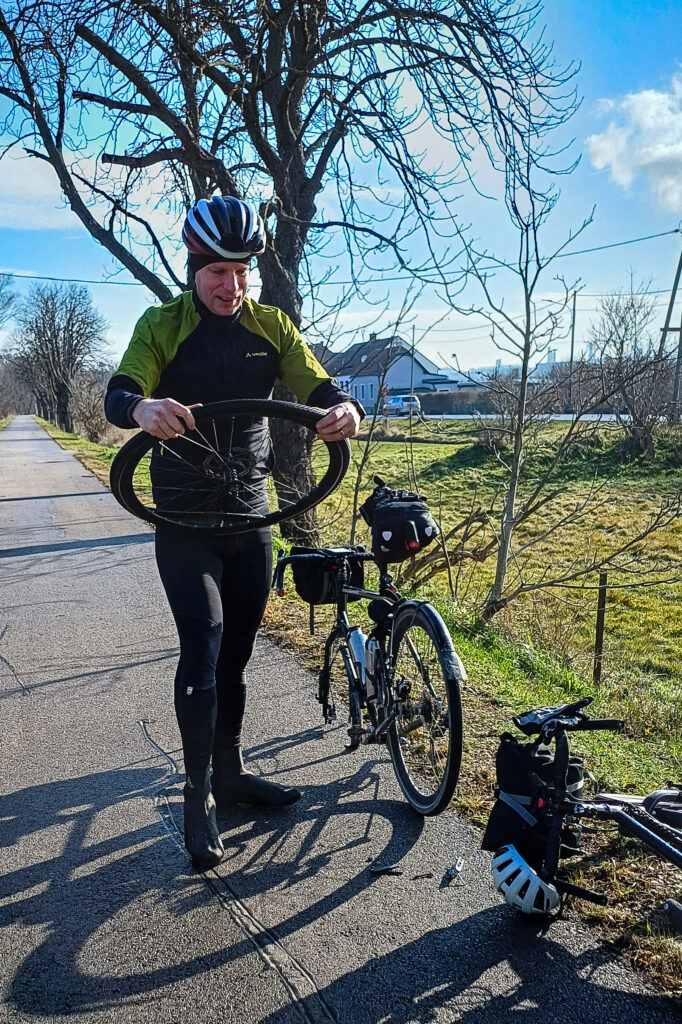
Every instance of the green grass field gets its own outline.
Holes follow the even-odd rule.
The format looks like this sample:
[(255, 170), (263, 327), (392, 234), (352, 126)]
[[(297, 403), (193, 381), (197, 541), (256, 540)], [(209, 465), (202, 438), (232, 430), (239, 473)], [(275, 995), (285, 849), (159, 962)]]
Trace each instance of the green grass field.
[[(490, 584), (495, 567), (493, 560), (466, 565), (461, 574), (457, 604), (453, 602), (446, 572), (439, 574), (418, 592), (435, 603), (446, 620), (470, 678), (464, 690), (465, 756), (456, 803), (476, 824), (483, 824), (492, 799), (495, 753), (500, 732), (511, 727), (511, 713), (533, 706), (553, 704), (595, 694), (594, 714), (627, 719), (626, 735), (582, 734), (575, 746), (603, 789), (645, 792), (669, 780), (682, 780), (682, 670), (678, 651), (682, 628), (682, 583), (661, 583), (643, 588), (610, 590), (607, 608), (603, 679), (596, 691), (591, 678), (596, 596), (594, 589), (578, 588), (538, 594), (515, 602), (488, 627), (476, 627), (476, 611)], [(589, 492), (594, 480), (603, 486), (600, 505), (578, 524), (570, 523), (531, 546), (523, 570), (525, 579), (538, 579), (548, 568), (576, 565), (591, 551), (609, 551), (648, 521), (659, 501), (682, 487), (682, 436), (670, 432), (660, 439), (657, 463), (620, 463), (618, 431), (606, 429), (575, 451), (560, 475), (566, 490), (517, 532), (516, 548), (536, 538)], [(374, 473), (396, 486), (409, 486), (415, 476), (445, 531), (468, 514), (474, 500), (485, 505), (502, 486), (505, 471), (497, 460), (476, 445), (476, 427), (460, 421), (439, 427), (418, 425), (412, 438), (391, 423), (391, 436), (374, 445), (360, 496), (369, 493)], [(659, 895), (682, 895), (679, 878), (654, 861), (657, 885), (642, 888), (621, 881), (653, 870), (652, 859), (618, 843), (583, 865), (580, 880), (609, 893), (611, 909), (581, 908), (582, 912), (671, 990), (680, 987), (673, 979), (682, 977), (682, 955), (661, 920)], [(308, 636), (308, 612), (289, 582), (287, 597), (270, 601), (264, 628), (312, 668), (318, 663), (329, 608), (319, 608), (317, 637)], [(323, 543), (330, 545), (348, 542), (355, 475), (366, 442), (352, 442), (353, 466), (339, 490), (318, 510)], [(675, 521), (652, 537), (640, 553), (640, 568), (666, 557), (681, 570), (682, 521)], [(116, 448), (93, 444), (49, 427), (51, 434), (105, 481)], [(547, 431), (546, 444), (528, 465), (523, 489), (528, 489), (548, 458), (561, 426), (553, 423)], [(618, 871), (604, 872), (604, 856), (618, 858)], [(355, 542), (368, 542), (367, 530), (361, 520)], [(352, 613), (362, 619), (362, 608), (356, 603)], [(318, 712), (311, 698), (310, 715)]]

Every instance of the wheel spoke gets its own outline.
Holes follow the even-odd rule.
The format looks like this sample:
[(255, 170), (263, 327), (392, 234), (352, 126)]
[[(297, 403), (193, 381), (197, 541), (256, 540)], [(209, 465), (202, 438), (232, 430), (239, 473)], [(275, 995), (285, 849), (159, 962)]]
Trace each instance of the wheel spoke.
[(114, 493), (128, 510), (152, 522), (219, 534), (240, 532), (276, 523), (300, 514), (315, 505), (338, 485), (348, 464), (348, 446), (321, 442), (313, 446), (314, 476), (294, 469), (292, 479), (277, 481), (277, 499), (268, 502), (271, 441), (267, 420), (278, 418), (313, 429), (320, 415), (316, 410), (261, 399), (224, 402), (196, 409), (194, 430), (162, 443), (146, 434), (138, 434), (122, 448), (112, 464), (111, 479)]
[[(436, 643), (433, 627), (419, 618), (419, 608), (407, 607), (401, 620), (399, 613), (396, 621), (393, 651), (393, 683), (399, 711), (395, 726), (389, 734), (389, 743), (396, 773), (407, 798), (421, 813), (436, 813), (444, 808), (452, 795), (458, 772), (461, 747), (461, 735), (459, 713), (459, 694), (456, 680), (452, 679), (442, 653), (449, 640), (443, 625), (444, 641)], [(456, 714), (453, 720), (452, 699), (456, 702)]]

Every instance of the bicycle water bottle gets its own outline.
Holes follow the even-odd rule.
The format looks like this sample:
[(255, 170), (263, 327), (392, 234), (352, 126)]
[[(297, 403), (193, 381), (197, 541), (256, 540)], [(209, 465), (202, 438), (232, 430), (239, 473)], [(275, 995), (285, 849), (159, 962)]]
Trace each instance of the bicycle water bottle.
[(358, 675), (358, 679), (362, 682), (365, 676), (365, 646), (367, 638), (359, 626), (354, 626), (349, 631), (347, 639), (353, 661)]
[(376, 658), (377, 651), (379, 650), (379, 643), (374, 637), (367, 640), (365, 647), (365, 678), (366, 700), (371, 701), (376, 700), (375, 674)]

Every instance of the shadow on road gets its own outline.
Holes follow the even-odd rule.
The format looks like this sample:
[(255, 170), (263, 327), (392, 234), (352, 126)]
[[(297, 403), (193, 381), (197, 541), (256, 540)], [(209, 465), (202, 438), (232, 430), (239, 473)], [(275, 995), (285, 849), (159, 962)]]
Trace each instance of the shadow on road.
[[(371, 957), (365, 965), (340, 977), (305, 1003), (312, 1014), (318, 999), (340, 1010), (339, 1021), (369, 1024), (411, 1024), (418, 1022), (497, 1022), (522, 1021), (526, 1024), (589, 1024), (635, 1020), (639, 1022), (669, 1022), (677, 1019), (672, 1003), (664, 998), (615, 990), (599, 972), (614, 962), (614, 954), (603, 948), (593, 948), (577, 956), (503, 907), (487, 909), (445, 928), (431, 930), (387, 955)], [(260, 1024), (290, 1024), (291, 1016), (284, 1009), (261, 1019)], [(495, 974), (501, 966), (517, 980), (505, 985)]]
[(66, 541), (58, 543), (34, 545), (0, 550), (0, 558), (12, 558), (92, 548), (111, 547), (153, 543), (154, 535), (151, 531), (140, 534), (135, 534), (116, 537), (109, 537), (85, 540)]
[[(140, 956), (152, 931), (161, 924), (170, 940), (178, 920), (215, 900), (211, 891), (192, 870), (178, 842), (183, 825), (178, 776), (151, 762), (25, 789), (2, 798), (0, 847), (14, 847), (14, 859), (26, 864), (0, 878), (0, 926), (20, 925), (22, 935), (33, 935), (34, 946), (16, 962), (8, 990), (9, 1005), (26, 1014), (56, 1018), (86, 1010), (109, 1009), (142, 1002), (162, 987), (206, 974), (253, 952), (253, 943), (244, 935), (207, 949), (200, 934), (192, 936), (192, 955), (181, 954), (166, 940), (163, 954), (155, 941), (148, 956)], [(373, 819), (386, 818), (388, 841), (382, 855), (400, 860), (420, 836), (423, 822), (398, 801), (376, 800), (376, 779), (371, 761), (331, 785), (306, 787), (303, 799), (295, 807), (269, 812), (237, 807), (220, 819), (229, 857), (219, 869), (226, 889), (242, 900), (318, 877), (331, 869), (331, 892), (292, 916), (277, 932), (279, 937), (293, 933), (365, 890), (375, 880), (367, 867), (348, 878), (348, 852), (367, 842)], [(159, 794), (164, 798), (172, 821), (151, 820), (147, 806), (133, 814), (134, 800), (152, 801)], [(327, 826), (352, 814), (355, 826), (339, 841), (318, 841)], [(292, 736), (268, 743), (272, 756), (295, 740)], [(110, 826), (142, 818), (145, 823), (122, 832)], [(298, 735), (298, 744), (311, 737)]]
[[(125, 1015), (125, 1006), (146, 1005), (158, 990), (223, 968), (254, 952), (254, 943), (234, 927), (236, 918), (219, 925), (232, 897), (260, 907), (284, 907), (284, 918), (273, 927), (279, 940), (285, 940), (367, 891), (376, 882), (364, 850), (377, 857), (377, 835), (385, 841), (379, 858), (387, 863), (405, 858), (420, 837), (425, 824), (403, 802), (379, 798), (376, 762), (347, 760), (348, 774), (343, 774), (344, 753), (338, 753), (342, 777), (331, 783), (306, 787), (302, 801), (290, 808), (267, 812), (244, 808), (221, 814), (220, 822), (228, 854), (209, 887), (190, 870), (179, 840), (182, 818), (178, 779), (170, 755), (108, 771), (29, 788), (2, 798), (2, 845), (15, 847), (14, 859), (26, 864), (0, 878), (0, 926), (19, 925), (14, 964), (8, 988), (8, 1004), (22, 1013), (52, 1019), (98, 1009)], [(639, 1013), (641, 1021), (670, 1018), (670, 1003), (656, 997), (625, 995), (608, 986), (598, 973), (615, 959), (607, 950), (593, 949), (575, 957), (548, 936), (539, 936), (500, 906), (427, 933), (382, 956), (360, 950), (353, 960), (364, 965), (345, 973), (320, 992), (325, 1004), (337, 1009), (340, 1022), (407, 1024), (412, 1021), (485, 1019), (507, 1021), (511, 1013), (527, 1022), (621, 1020)], [(258, 755), (275, 757), (295, 740), (288, 735), (268, 742)], [(201, 930), (202, 917), (191, 916), (209, 905), (213, 942)], [(291, 1024), (289, 1004), (261, 1024)], [(159, 796), (167, 816), (150, 820), (148, 802)], [(335, 972), (334, 949), (324, 949), (325, 971)], [(295, 737), (300, 747), (320, 733), (316, 728)], [(517, 978), (511, 986), (494, 977), (498, 965), (506, 965), (504, 978)], [(419, 911), (417, 891), (405, 909), (406, 916)], [(374, 921), (374, 927), (400, 928), (400, 921)], [(226, 898), (215, 902), (215, 882), (222, 884)], [(457, 1011), (450, 1017), (438, 1016), (445, 1005)], [(187, 940), (184, 947), (173, 939), (183, 934)]]

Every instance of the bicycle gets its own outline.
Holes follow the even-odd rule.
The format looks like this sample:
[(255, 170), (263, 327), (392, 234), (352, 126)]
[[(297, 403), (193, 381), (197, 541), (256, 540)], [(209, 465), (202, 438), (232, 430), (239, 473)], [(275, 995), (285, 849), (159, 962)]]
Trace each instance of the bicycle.
[[(400, 597), (386, 566), (378, 562), (374, 554), (359, 547), (317, 548), (304, 553), (279, 552), (273, 582), (279, 596), (284, 596), (284, 572), (291, 565), (295, 575), (311, 570), (319, 576), (320, 590), (328, 603), (336, 605), (335, 623), (325, 641), (323, 662), (319, 671), (317, 700), (321, 705), (325, 725), (338, 719), (331, 675), (340, 658), (348, 684), (349, 750), (355, 750), (362, 744), (387, 744), (397, 780), (408, 803), (421, 815), (437, 815), (450, 803), (457, 783), (462, 757), (462, 712), (460, 684), (468, 678), (441, 615), (429, 602)], [(348, 619), (347, 602), (362, 599), (369, 601), (368, 612), (373, 624), (368, 637)], [(363, 565), (372, 562), (378, 565), (380, 578), (378, 590), (365, 589)], [(311, 633), (314, 629), (314, 606), (311, 602)]]
[[(507, 903), (525, 913), (547, 914), (560, 906), (563, 894), (567, 894), (605, 906), (608, 901), (603, 895), (571, 883), (559, 873), (561, 858), (577, 852), (575, 840), (583, 820), (612, 821), (626, 834), (638, 839), (661, 858), (682, 870), (682, 785), (669, 786), (642, 797), (599, 792), (590, 800), (584, 799), (581, 760), (571, 756), (568, 732), (601, 730), (622, 731), (626, 723), (617, 719), (593, 719), (582, 710), (594, 699), (587, 697), (570, 704), (533, 710), (514, 717), (513, 721), (525, 736), (538, 738), (530, 744), (517, 744), (525, 753), (517, 762), (529, 768), (527, 784), (517, 775), (512, 784), (518, 792), (507, 792), (509, 778), (500, 780), (500, 774), (515, 774), (504, 767), (511, 759), (501, 755), (504, 743), (513, 744), (514, 738), (505, 733), (498, 755), (498, 778), (497, 801), (491, 813), (483, 845), (490, 850), (503, 830), (512, 841), (496, 849), (492, 864), (494, 882)], [(682, 905), (671, 899), (666, 902), (666, 909), (675, 928), (682, 931)], [(554, 758), (548, 748), (553, 740), (555, 745)], [(530, 778), (530, 766), (534, 759), (533, 774)]]

